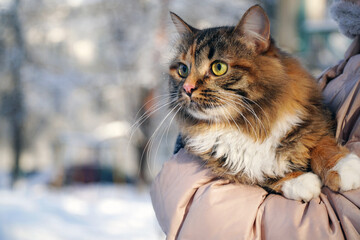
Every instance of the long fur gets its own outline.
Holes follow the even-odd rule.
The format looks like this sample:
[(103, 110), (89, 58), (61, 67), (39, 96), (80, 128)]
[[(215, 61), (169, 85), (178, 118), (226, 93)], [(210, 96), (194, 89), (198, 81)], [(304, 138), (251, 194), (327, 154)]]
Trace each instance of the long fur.
[[(342, 166), (348, 166), (349, 162), (360, 162), (359, 158), (352, 157), (339, 167), (335, 167), (337, 163), (347, 156), (348, 151), (337, 144), (333, 136), (331, 120), (322, 103), (321, 93), (314, 79), (300, 64), (297, 60), (278, 48), (268, 35), (268, 18), (258, 5), (247, 11), (258, 11), (254, 13), (246, 14), (236, 27), (223, 27), (200, 30), (191, 27), (191, 31), (183, 33), (178, 45), (178, 52), (170, 65), (169, 88), (173, 104), (181, 107), (177, 115), (186, 150), (202, 158), (215, 174), (231, 181), (258, 185), (273, 191), (281, 193), (290, 198), (308, 201), (319, 194), (321, 185), (315, 179), (319, 178), (333, 190), (342, 190), (340, 171), (346, 172)], [(224, 75), (218, 77), (212, 73), (211, 66), (216, 61), (227, 63), (228, 69)], [(189, 67), (189, 76), (183, 77), (177, 73), (181, 63)], [(185, 91), (183, 87), (185, 83), (194, 85), (195, 89), (190, 93)], [(246, 22), (262, 24), (247, 31)], [(347, 185), (359, 186), (355, 178), (355, 184), (350, 181)], [(304, 179), (305, 186), (301, 186), (301, 181), (297, 178)], [(320, 177), (310, 174), (302, 175), (312, 171)], [(263, 19), (252, 19), (257, 16)], [(293, 189), (300, 188), (299, 192)]]

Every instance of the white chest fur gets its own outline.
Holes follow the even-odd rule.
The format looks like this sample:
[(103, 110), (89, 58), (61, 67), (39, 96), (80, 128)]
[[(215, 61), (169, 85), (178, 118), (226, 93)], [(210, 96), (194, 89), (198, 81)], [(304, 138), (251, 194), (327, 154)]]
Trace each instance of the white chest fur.
[(288, 161), (285, 161), (276, 154), (276, 149), (278, 146), (282, 137), (295, 125), (301, 121), (299, 117), (295, 116), (287, 116), (275, 125), (269, 137), (262, 142), (256, 141), (235, 129), (224, 129), (210, 130), (204, 134), (191, 137), (187, 139), (186, 144), (193, 152), (201, 154), (212, 149), (216, 150), (214, 157), (218, 158), (225, 157), (224, 167), (228, 169), (229, 173), (234, 175), (240, 173), (244, 174), (255, 182), (260, 183), (264, 182), (265, 178), (264, 175), (271, 176), (284, 176), (284, 174), (290, 171)]

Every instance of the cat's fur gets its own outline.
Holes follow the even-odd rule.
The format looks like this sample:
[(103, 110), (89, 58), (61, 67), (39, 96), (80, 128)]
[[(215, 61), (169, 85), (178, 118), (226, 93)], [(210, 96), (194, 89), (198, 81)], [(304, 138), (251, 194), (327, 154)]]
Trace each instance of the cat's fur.
[[(169, 86), (171, 97), (171, 106), (177, 110), (177, 117), (186, 150), (202, 158), (215, 174), (235, 182), (258, 185), (292, 199), (308, 201), (319, 195), (323, 184), (335, 191), (344, 191), (360, 187), (360, 159), (345, 148), (338, 145), (331, 130), (332, 126), (328, 113), (323, 108), (321, 94), (314, 79), (300, 64), (295, 58), (277, 48), (270, 36), (270, 25), (267, 15), (261, 7), (256, 4), (247, 11), (236, 27), (222, 27), (199, 30), (187, 24), (175, 14), (170, 14), (181, 37), (178, 44), (178, 51), (170, 66)], [(221, 76), (216, 76), (211, 69), (213, 61), (220, 61), (228, 65), (227, 72)], [(188, 67), (188, 77), (181, 77), (178, 70), (182, 63)]]

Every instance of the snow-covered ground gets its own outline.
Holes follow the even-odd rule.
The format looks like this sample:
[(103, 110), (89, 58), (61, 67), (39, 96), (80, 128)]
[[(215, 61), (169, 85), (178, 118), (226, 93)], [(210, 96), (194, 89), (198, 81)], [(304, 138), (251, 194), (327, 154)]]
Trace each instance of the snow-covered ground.
[(38, 185), (30, 187), (21, 187), (14, 190), (4, 189), (0, 189), (0, 240), (80, 240), (84, 239), (89, 240), (109, 240), (164, 239), (164, 236), (161, 231), (156, 220), (149, 196), (148, 189), (138, 189), (132, 186), (120, 185), (83, 185), (67, 187), (60, 189), (50, 189), (42, 185)]

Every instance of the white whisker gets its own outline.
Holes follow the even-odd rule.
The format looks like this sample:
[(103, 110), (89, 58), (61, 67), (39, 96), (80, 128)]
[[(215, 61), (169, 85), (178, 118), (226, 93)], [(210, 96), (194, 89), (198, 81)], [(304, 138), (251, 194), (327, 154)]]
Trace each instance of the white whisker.
[[(234, 108), (236, 109), (236, 105), (240, 105), (242, 107), (246, 109), (255, 117), (256, 121), (260, 124), (266, 135), (267, 135), (267, 131), (266, 128), (261, 120), (257, 115), (253, 108), (247, 104), (248, 103), (241, 101), (243, 102), (238, 102), (234, 100), (229, 98), (223, 97), (224, 100), (229, 101), (235, 104)], [(235, 95), (238, 99), (237, 95), (233, 94), (234, 97)]]
[[(258, 139), (258, 136), (254, 126), (253, 125), (243, 114), (239, 109), (230, 102), (225, 102), (222, 100), (227, 100), (225, 99), (218, 98), (218, 100), (223, 101), (221, 102), (225, 103), (230, 107), (232, 107), (236, 112), (240, 114), (245, 121), (250, 125), (253, 131), (256, 138)], [(234, 118), (233, 121), (235, 122)], [(239, 102), (238, 104), (240, 104)]]
[(152, 175), (152, 170), (150, 166), (149, 161), (151, 153), (152, 146), (156, 135), (165, 121), (178, 106), (177, 104), (176, 106), (171, 109), (160, 123), (151, 136), (148, 141), (141, 156), (141, 159), (143, 159), (146, 149), (149, 149), (146, 156), (147, 156), (147, 164), (149, 170)]

